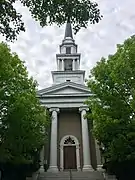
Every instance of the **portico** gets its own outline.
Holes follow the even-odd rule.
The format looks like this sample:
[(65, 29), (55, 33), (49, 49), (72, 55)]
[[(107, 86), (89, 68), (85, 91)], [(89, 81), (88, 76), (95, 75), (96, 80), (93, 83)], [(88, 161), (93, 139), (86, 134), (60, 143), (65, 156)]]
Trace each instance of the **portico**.
[[(78, 141), (76, 137), (71, 134), (64, 136), (61, 140), (59, 144), (60, 150), (60, 167), (58, 168), (57, 163), (57, 151), (58, 147), (57, 143), (58, 139), (58, 112), (60, 112), (60, 109), (58, 108), (53, 108), (49, 110), (52, 112), (52, 120), (51, 133), (50, 158), (50, 162), (49, 171), (57, 171), (59, 170), (57, 169), (63, 170), (64, 169), (63, 156), (64, 155), (63, 150), (64, 146), (69, 146), (67, 145), (73, 146), (77, 146), (75, 147), (76, 149), (76, 169), (79, 170), (81, 169), (80, 164), (80, 154), (79, 150), (80, 146), (80, 142)], [(82, 137), (83, 161), (83, 168), (84, 172), (86, 170), (93, 171), (93, 169), (91, 165), (90, 153), (89, 140), (88, 125), (86, 117), (85, 119), (84, 117), (88, 108), (84, 107), (81, 107), (77, 110), (80, 112), (81, 116), (81, 126)], [(71, 138), (72, 141), (74, 141), (73, 145), (71, 142), (64, 144), (64, 140), (66, 140), (66, 138)]]
[[(52, 118), (51, 125), (50, 133), (49, 154), (49, 160), (48, 164), (49, 166), (48, 171), (53, 172), (63, 171), (70, 169), (74, 169), (78, 171), (92, 171), (101, 165), (100, 157), (100, 153), (98, 145), (95, 146), (95, 142), (91, 141), (92, 135), (90, 132), (91, 126), (86, 117), (85, 116), (89, 109), (84, 103), (91, 94), (85, 85), (85, 71), (80, 70), (80, 55), (77, 51), (77, 46), (73, 38), (72, 33), (71, 24), (67, 23), (66, 27), (65, 36), (60, 47), (60, 54), (56, 54), (57, 70), (52, 72), (53, 81), (53, 85), (50, 87), (39, 91), (38, 94), (41, 104), (49, 109)], [(42, 156), (42, 165), (45, 160)]]

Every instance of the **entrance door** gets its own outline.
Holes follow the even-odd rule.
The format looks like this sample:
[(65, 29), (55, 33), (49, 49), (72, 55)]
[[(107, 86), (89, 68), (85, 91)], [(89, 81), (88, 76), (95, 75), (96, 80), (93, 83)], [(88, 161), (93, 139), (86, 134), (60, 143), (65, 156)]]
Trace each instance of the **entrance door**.
[(64, 146), (64, 169), (77, 169), (76, 162), (76, 146)]

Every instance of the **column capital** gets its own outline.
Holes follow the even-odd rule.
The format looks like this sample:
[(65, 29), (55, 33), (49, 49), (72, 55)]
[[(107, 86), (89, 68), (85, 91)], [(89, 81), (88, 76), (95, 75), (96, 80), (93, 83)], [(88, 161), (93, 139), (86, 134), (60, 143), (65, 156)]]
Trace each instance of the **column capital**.
[(50, 108), (49, 111), (52, 112), (54, 111), (59, 112), (61, 110), (58, 108)]
[(88, 111), (90, 109), (86, 106), (83, 106), (79, 108), (79, 112), (82, 112), (83, 110)]

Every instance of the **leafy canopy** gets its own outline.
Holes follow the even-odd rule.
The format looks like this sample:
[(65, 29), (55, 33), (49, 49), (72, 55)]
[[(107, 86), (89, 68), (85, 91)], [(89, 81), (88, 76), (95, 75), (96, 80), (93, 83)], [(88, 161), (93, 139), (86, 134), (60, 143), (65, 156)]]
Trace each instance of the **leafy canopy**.
[(92, 69), (91, 74), (87, 83), (90, 90), (93, 95), (88, 99), (87, 103), (91, 109), (91, 113), (87, 114), (89, 119), (93, 119), (94, 123), (93, 129), (95, 136), (99, 142), (103, 144), (105, 149), (103, 154), (105, 158), (109, 161), (116, 161), (120, 162), (128, 160), (135, 160), (135, 36), (133, 36), (128, 39), (122, 44), (117, 46), (117, 52), (113, 55), (109, 55), (107, 59), (103, 58), (98, 62), (96, 66)]
[[(60, 26), (66, 22), (70, 20), (76, 33), (83, 27), (86, 28), (88, 25), (88, 23), (95, 24), (93, 23), (98, 23), (101, 18), (100, 11), (98, 8), (98, 4), (89, 0), (20, 0), (21, 3), (28, 8), (35, 20), (39, 21), (41, 26), (43, 27), (47, 25), (51, 25), (55, 23)], [(19, 0), (1, 0), (0, 3), (0, 33), (4, 35), (5, 36), (7, 40), (12, 40), (16, 39), (18, 33), (25, 30), (24, 25), (22, 21), (22, 16), (18, 13), (17, 13), (15, 8), (13, 4)]]
[(6, 40), (10, 40), (11, 41), (15, 40), (20, 31), (25, 31), (24, 24), (22, 21), (22, 15), (18, 13), (17, 12), (14, 6), (14, 4), (16, 0), (0, 0), (0, 35), (1, 33), (4, 37), (5, 35)]
[(40, 106), (40, 103), (36, 96), (36, 82), (34, 82), (32, 78), (29, 78), (24, 64), (15, 53), (11, 53), (9, 48), (6, 44), (2, 43), (0, 45), (0, 105), (0, 162), (5, 162), (3, 161), (15, 163), (29, 162), (33, 160), (32, 154), (39, 150), (44, 143), (47, 137), (46, 134), (48, 128), (49, 122), (49, 117), (48, 113), (44, 108)]

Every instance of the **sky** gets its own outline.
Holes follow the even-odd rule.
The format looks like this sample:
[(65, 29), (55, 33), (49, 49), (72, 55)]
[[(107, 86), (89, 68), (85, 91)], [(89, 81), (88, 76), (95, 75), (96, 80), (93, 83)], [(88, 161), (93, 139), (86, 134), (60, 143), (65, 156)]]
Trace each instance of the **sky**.
[[(135, 0), (95, 0), (99, 5), (103, 18), (98, 24), (94, 25), (89, 25), (87, 29), (81, 29), (74, 37), (75, 41), (78, 46), (78, 52), (81, 53), (81, 69), (86, 71), (86, 78), (88, 78), (89, 73), (91, 69), (95, 66), (97, 61), (100, 61), (101, 57), (105, 57), (116, 52), (116, 44), (123, 43), (125, 39), (126, 39), (135, 33), (135, 13), (134, 9), (135, 5)], [(19, 36), (18, 35), (18, 40), (13, 43), (10, 43), (11, 50), (19, 55), (20, 59), (22, 59), (27, 67), (30, 76), (33, 76), (37, 81), (39, 85), (38, 88), (41, 89), (48, 87), (52, 84), (52, 80), (51, 71), (56, 70), (56, 53), (59, 53), (59, 46), (64, 38), (65, 24), (61, 27), (57, 27), (56, 25), (44, 27), (44, 28), (40, 27), (39, 22), (36, 22), (31, 16), (27, 8), (25, 8), (18, 2), (16, 5), (16, 10), (22, 14), (26, 29), (26, 32), (21, 32)]]

